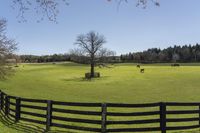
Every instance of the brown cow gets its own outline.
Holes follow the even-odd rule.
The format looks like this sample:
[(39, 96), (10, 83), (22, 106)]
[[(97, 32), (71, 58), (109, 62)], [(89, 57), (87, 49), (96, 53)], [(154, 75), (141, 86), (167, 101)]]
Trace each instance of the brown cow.
[(140, 65), (135, 66), (138, 68), (140, 68)]
[(144, 73), (144, 69), (140, 69), (140, 72), (143, 73)]

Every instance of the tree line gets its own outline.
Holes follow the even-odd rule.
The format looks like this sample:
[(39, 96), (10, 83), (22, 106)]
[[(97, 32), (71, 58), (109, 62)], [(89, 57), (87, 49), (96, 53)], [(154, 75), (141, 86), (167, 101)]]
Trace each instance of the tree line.
[(174, 45), (176, 46), (166, 48), (161, 50), (160, 48), (153, 48), (146, 50), (142, 52), (135, 52), (131, 53), (131, 52), (127, 54), (123, 54), (120, 56), (120, 60), (123, 62), (128, 62), (145, 63), (155, 63), (180, 62), (199, 62), (200, 60), (200, 44), (196, 43), (198, 44), (192, 45), (188, 45), (180, 46)]
[[(108, 55), (104, 55), (98, 56), (100, 57), (96, 59), (97, 64), (98, 62), (107, 63), (121, 63), (125, 62), (146, 63), (159, 63), (180, 62), (200, 62), (200, 44), (196, 43), (198, 44), (193, 45), (189, 45), (179, 46), (176, 45), (172, 47), (171, 46), (167, 48), (163, 49), (157, 48), (151, 48), (146, 50), (142, 52), (130, 52), (127, 54), (121, 54), (121, 56), (117, 56), (113, 53), (112, 55), (112, 53)], [(28, 63), (36, 63), (55, 62), (68, 61), (72, 61), (78, 63), (87, 64), (91, 63), (89, 57), (83, 54), (79, 51), (75, 49), (68, 52), (70, 53), (63, 54), (43, 55), (44, 56), (26, 55), (22, 55), (20, 56), (21, 62)], [(101, 54), (105, 53), (109, 53), (104, 51), (107, 51), (105, 50), (101, 52)]]
[[(18, 62), (25, 63), (43, 63), (54, 62), (58, 62), (71, 61), (77, 63), (86, 64), (90, 64), (90, 60), (88, 56), (74, 54), (70, 53), (69, 54), (65, 53), (67, 54), (61, 54), (45, 55), (40, 55), (42, 56), (34, 55), (21, 55), (19, 56), (19, 60), (15, 60)], [(113, 63), (120, 62), (119, 57), (117, 56), (103, 56), (100, 58), (98, 58), (97, 63)], [(10, 59), (14, 59), (16, 58), (10, 57)]]
[(70, 56), (69, 54), (55, 54), (51, 55), (44, 55), (40, 56), (34, 55), (20, 55), (20, 59), (22, 63), (38, 63), (53, 62), (58, 62), (67, 61), (71, 61)]

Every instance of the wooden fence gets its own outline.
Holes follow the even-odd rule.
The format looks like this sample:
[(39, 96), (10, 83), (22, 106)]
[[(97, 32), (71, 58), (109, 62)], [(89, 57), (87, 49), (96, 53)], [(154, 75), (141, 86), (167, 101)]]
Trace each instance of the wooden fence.
[[(68, 129), (72, 130), (76, 130), (105, 133), (110, 132), (146, 132), (159, 131), (165, 133), (169, 130), (180, 130), (191, 129), (200, 127), (200, 103), (178, 103), (166, 102), (142, 104), (127, 104), (105, 103), (82, 103), (64, 102), (48, 100), (43, 100), (22, 98), (8, 95), (1, 91), (0, 92), (0, 111), (7, 117), (14, 118), (15, 122), (22, 121), (44, 125), (47, 131), (50, 130), (50, 127), (56, 127)], [(71, 114), (76, 115), (93, 116), (93, 117), (97, 116), (101, 118), (99, 120), (93, 119), (74, 118), (55, 115), (55, 113)], [(72, 124), (63, 124), (63, 122), (85, 123), (95, 125), (99, 125), (99, 128), (80, 126), (75, 126)], [(77, 109), (65, 109), (66, 105), (68, 107), (78, 107), (95, 108), (99, 108), (99, 111), (94, 111), (92, 110), (88, 111)], [(137, 109), (142, 108), (137, 112), (130, 112), (118, 111), (118, 109), (122, 109), (126, 110), (131, 109)], [(127, 117), (135, 117), (144, 118), (141, 120), (126, 120)], [(184, 125), (176, 126), (180, 122), (192, 122), (192, 125)], [(186, 117), (178, 117), (178, 115), (190, 115), (194, 114), (197, 116), (190, 118)], [(157, 108), (157, 110), (145, 111), (140, 111), (148, 108)], [(156, 126), (145, 127), (146, 124), (154, 124), (155, 123), (158, 125)], [(117, 120), (108, 120), (108, 116), (109, 117), (117, 118)], [(44, 113), (35, 113), (34, 109), (39, 110)], [(188, 107), (192, 107), (197, 108), (191, 110), (185, 109)], [(143, 124), (145, 125), (141, 127), (135, 127), (132, 125), (140, 125)], [(125, 127), (127, 128), (115, 126), (118, 125), (124, 125), (129, 127)], [(146, 119), (147, 116), (157, 116), (149, 119)], [(176, 123), (172, 126), (168, 126), (168, 123)], [(182, 110), (177, 110), (176, 107), (182, 107)], [(43, 120), (34, 119), (35, 117), (42, 118)], [(169, 117), (168, 119), (168, 115), (174, 115), (174, 118)], [(27, 111), (23, 110), (27, 108), (32, 110)], [(31, 116), (30, 118), (22, 116), (27, 115)], [(114, 128), (109, 128), (110, 124), (112, 127), (114, 124)], [(109, 111), (110, 108), (113, 108), (113, 110)], [(172, 110), (168, 110), (171, 106)], [(62, 106), (60, 108), (56, 106)], [(62, 122), (56, 122), (61, 120)], [(42, 104), (42, 106), (37, 104)]]

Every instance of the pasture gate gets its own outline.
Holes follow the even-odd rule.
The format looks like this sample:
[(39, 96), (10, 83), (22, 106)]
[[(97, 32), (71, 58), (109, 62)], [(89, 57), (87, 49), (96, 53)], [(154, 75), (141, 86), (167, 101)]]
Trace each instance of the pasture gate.
[[(3, 115), (11, 118), (16, 122), (23, 121), (31, 123), (40, 124), (44, 126), (47, 131), (52, 127), (65, 128), (65, 129), (85, 131), (88, 132), (99, 132), (103, 133), (114, 132), (148, 132), (157, 131), (163, 133), (170, 130), (183, 130), (196, 128), (200, 128), (200, 103), (185, 103), (163, 102), (158, 103), (136, 104), (129, 104), (107, 103), (84, 103), (66, 102), (47, 100), (31, 99), (12, 96), (8, 95), (0, 90), (0, 110)], [(74, 115), (85, 116), (88, 118), (77, 117), (79, 118), (73, 118)], [(79, 125), (69, 124), (70, 123), (80, 123)], [(76, 109), (68, 109), (65, 107), (71, 107)], [(82, 126), (82, 124), (87, 124), (87, 126)], [(183, 122), (185, 124), (176, 124)], [(92, 116), (91, 120), (88, 116)], [(96, 110), (91, 109), (96, 107)], [(63, 115), (58, 115), (59, 112)], [(129, 118), (138, 118), (136, 119), (131, 119)], [(181, 117), (182, 114), (185, 117)], [(70, 122), (67, 124), (64, 122)], [(95, 127), (92, 125), (98, 125)], [(182, 109), (177, 109), (180, 107)], [(125, 112), (129, 110), (129, 112)], [(191, 108), (193, 109), (186, 109)]]

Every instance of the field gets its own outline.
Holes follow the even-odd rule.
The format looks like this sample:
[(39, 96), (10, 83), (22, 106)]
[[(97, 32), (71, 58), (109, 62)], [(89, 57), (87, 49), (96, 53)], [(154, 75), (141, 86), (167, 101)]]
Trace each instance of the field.
[[(0, 87), (5, 92), (12, 95), (29, 98), (44, 99), (49, 99), (62, 101), (81, 102), (100, 102), (123, 103), (138, 103), (165, 102), (169, 101), (178, 102), (200, 102), (200, 81), (199, 83), (200, 75), (200, 64), (181, 64), (181, 67), (171, 67), (170, 64), (155, 64), (141, 65), (145, 69), (145, 73), (140, 73), (139, 68), (136, 68), (136, 64), (119, 64), (111, 65), (111, 68), (96, 68), (96, 71), (101, 72), (101, 78), (97, 79), (87, 80), (84, 79), (84, 73), (89, 71), (89, 66), (68, 62), (64, 63), (50, 64), (22, 64), (17, 68), (15, 74), (8, 79), (0, 83)], [(0, 122), (1, 133), (14, 133), (24, 133), (23, 131), (15, 130), (12, 128), (8, 128)]]

